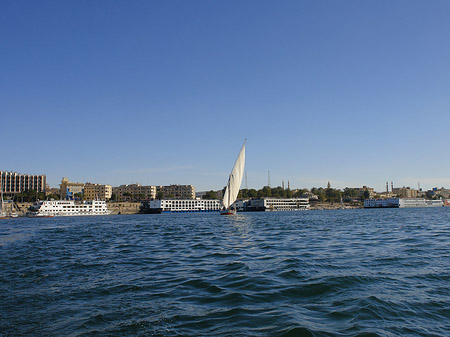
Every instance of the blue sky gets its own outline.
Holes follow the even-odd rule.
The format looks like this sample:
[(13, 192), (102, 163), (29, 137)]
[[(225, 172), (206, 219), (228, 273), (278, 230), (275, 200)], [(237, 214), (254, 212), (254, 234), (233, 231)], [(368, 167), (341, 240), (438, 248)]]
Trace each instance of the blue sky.
[(247, 172), (249, 189), (266, 185), (269, 170), (273, 187), (289, 180), (291, 188), (326, 186), (328, 181), (337, 188), (367, 185), (384, 191), (386, 181), (393, 181), (395, 186), (450, 187), (450, 159), (448, 146), (450, 118), (450, 1), (440, 1), (148, 1), (2, 1), (0, 3), (0, 135), (3, 141), (0, 169), (33, 174), (46, 174), (50, 186), (57, 186), (64, 175), (73, 181), (87, 181), (117, 185), (137, 182), (151, 185), (193, 184), (198, 191), (223, 188), (243, 140), (247, 138)]

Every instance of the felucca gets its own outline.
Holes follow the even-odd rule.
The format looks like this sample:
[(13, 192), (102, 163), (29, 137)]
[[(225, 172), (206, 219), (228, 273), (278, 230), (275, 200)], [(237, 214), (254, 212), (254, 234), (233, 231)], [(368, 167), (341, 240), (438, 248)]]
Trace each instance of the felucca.
[(235, 202), (237, 198), (239, 192), (243, 177), (245, 164), (245, 147), (246, 139), (243, 145), (234, 164), (233, 168), (229, 177), (228, 181), (223, 198), (223, 202), (224, 208), (219, 214), (226, 215), (232, 215), (236, 214), (236, 205), (233, 210), (231, 207)]

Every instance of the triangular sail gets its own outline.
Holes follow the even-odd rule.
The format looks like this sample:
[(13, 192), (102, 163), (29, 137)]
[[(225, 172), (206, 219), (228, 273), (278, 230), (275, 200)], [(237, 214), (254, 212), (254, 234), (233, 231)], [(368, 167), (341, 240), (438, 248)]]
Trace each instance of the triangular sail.
[(226, 189), (224, 194), (223, 201), (224, 206), (227, 210), (236, 200), (239, 192), (243, 177), (245, 164), (245, 141), (241, 149), (231, 172)]

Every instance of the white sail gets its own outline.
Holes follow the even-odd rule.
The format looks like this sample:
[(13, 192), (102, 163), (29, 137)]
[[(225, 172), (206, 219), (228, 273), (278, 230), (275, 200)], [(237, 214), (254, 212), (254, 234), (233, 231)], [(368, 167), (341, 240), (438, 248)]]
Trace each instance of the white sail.
[(223, 203), (225, 208), (228, 209), (236, 200), (239, 192), (243, 177), (244, 172), (245, 160), (245, 141), (241, 149), (231, 172), (226, 189), (224, 194)]

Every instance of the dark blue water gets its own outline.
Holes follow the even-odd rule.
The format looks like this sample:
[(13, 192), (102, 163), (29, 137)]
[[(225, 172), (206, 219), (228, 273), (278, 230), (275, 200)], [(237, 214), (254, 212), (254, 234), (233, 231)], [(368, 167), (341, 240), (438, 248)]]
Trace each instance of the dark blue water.
[(450, 336), (450, 208), (428, 209), (391, 209), (256, 213), (246, 213), (231, 217), (207, 214), (146, 215), (0, 220), (0, 336)]

